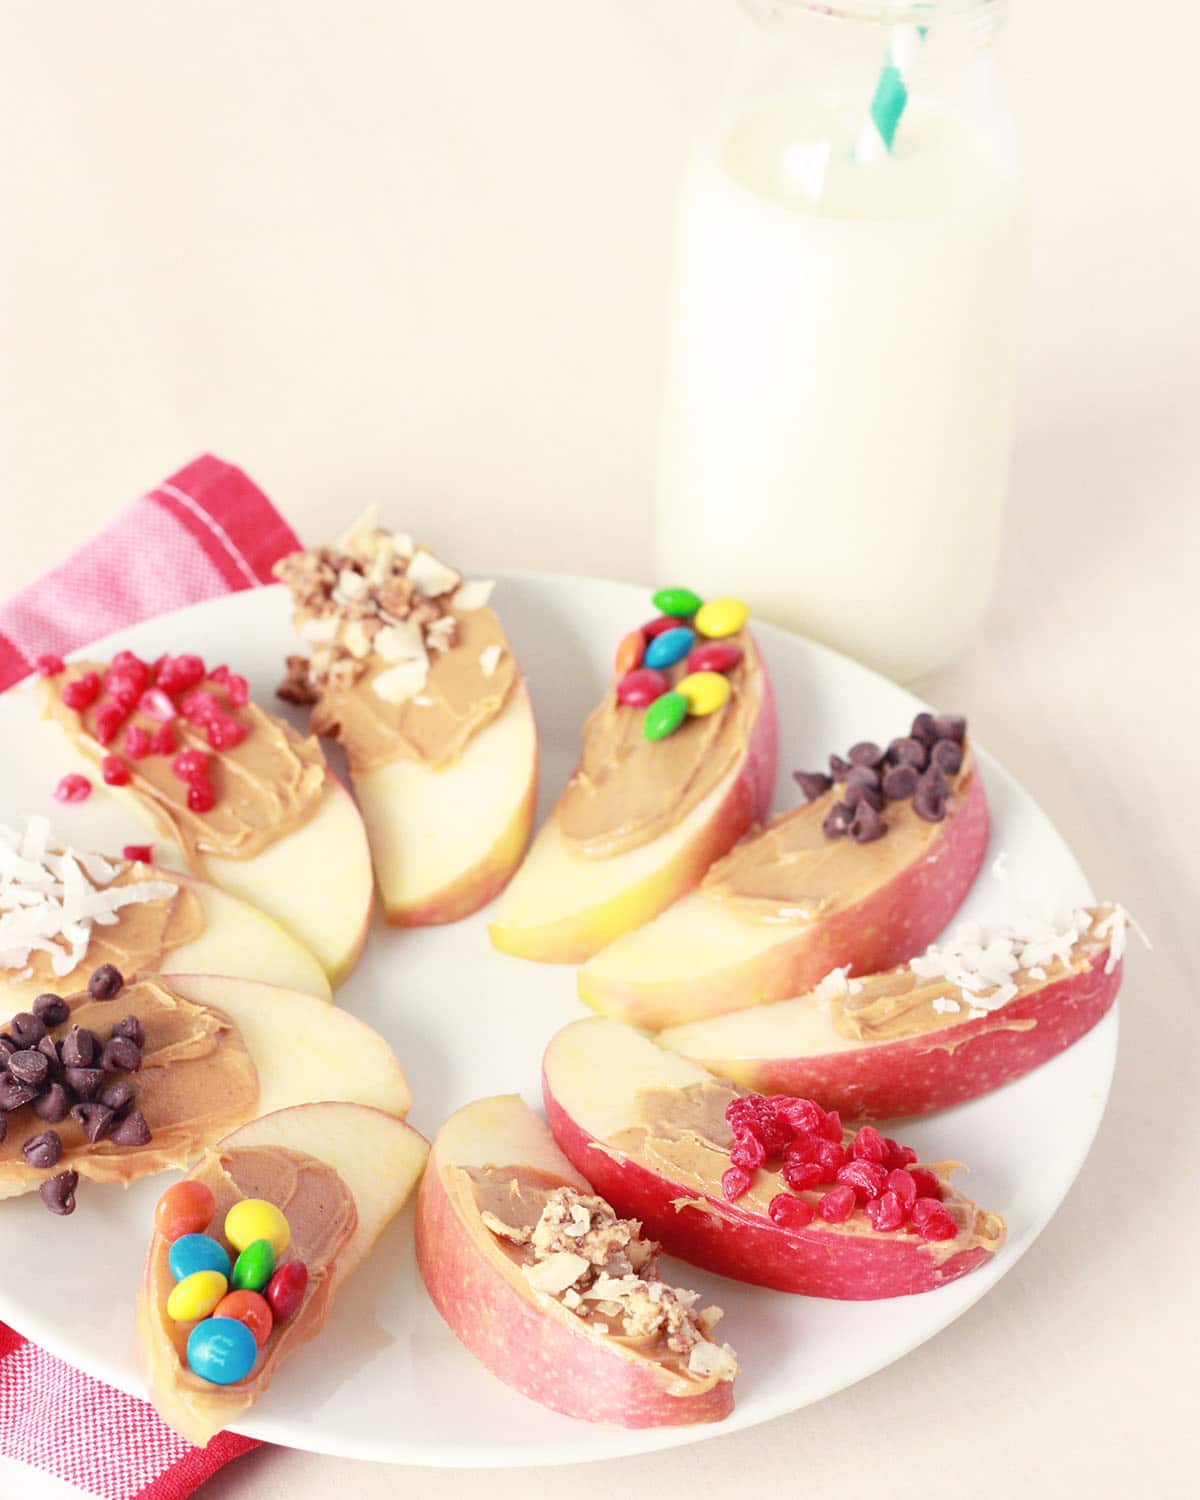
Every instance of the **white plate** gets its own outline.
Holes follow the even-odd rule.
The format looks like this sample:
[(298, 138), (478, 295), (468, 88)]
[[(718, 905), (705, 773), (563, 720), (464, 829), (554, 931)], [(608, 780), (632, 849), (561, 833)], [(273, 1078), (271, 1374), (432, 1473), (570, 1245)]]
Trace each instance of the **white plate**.
[[(1008, 1244), (985, 1268), (930, 1294), (863, 1304), (814, 1300), (739, 1285), (675, 1264), (670, 1272), (728, 1310), (722, 1330), (742, 1359), (735, 1412), (724, 1424), (630, 1432), (594, 1426), (552, 1414), (503, 1386), (460, 1346), (431, 1307), (414, 1267), (409, 1209), (340, 1297), (321, 1337), (292, 1358), (240, 1431), (274, 1443), (362, 1459), (454, 1467), (536, 1465), (620, 1456), (688, 1443), (767, 1420), (825, 1397), (898, 1359), (957, 1318), (1013, 1266), (1054, 1214), (1084, 1161), (1105, 1105), (1118, 1040), (1115, 1010), (1074, 1048), (1012, 1086), (903, 1129), (926, 1159), (957, 1157), (971, 1163), (970, 1195), (1008, 1220)], [(582, 1014), (572, 967), (534, 965), (492, 951), (480, 916), (443, 928), (399, 933), (376, 923), (362, 961), (337, 998), (392, 1041), (414, 1089), (412, 1123), (431, 1137), (450, 1111), (477, 1096), (517, 1090), (537, 1106), (543, 1045), (557, 1028)], [(130, 1392), (143, 1393), (132, 1349), (133, 1302), (155, 1203), (169, 1179), (158, 1177), (120, 1194), (84, 1183), (74, 1218), (53, 1219), (35, 1196), (0, 1205), (0, 1317), (70, 1362)], [(573, 765), (583, 719), (603, 689), (616, 641), (651, 613), (644, 591), (618, 583), (530, 574), (504, 576), (495, 601), (530, 682), (543, 746), (542, 812), (550, 806)], [(919, 703), (905, 690), (834, 653), (772, 628), (758, 631), (775, 683), (782, 748), (776, 806), (797, 801), (790, 770), (813, 767), (862, 737), (885, 741), (905, 731)], [(247, 673), (256, 699), (270, 706), (284, 655), (295, 649), (287, 598), (279, 587), (232, 595), (138, 626), (102, 643), (101, 655), (125, 645), (147, 656), (192, 649)], [(1074, 856), (1026, 791), (981, 751), (993, 818), (990, 857), (962, 912), (963, 919), (1001, 920), (1011, 912), (1011, 890), (1065, 904), (1092, 896)], [(43, 811), (73, 844), (112, 849), (144, 836), (98, 787), (86, 804), (62, 808), (49, 793), (70, 760), (47, 727), (33, 723), (29, 694), (20, 689), (0, 700), (0, 818), (11, 823)], [(997, 853), (1006, 855), (1007, 884), (989, 871)]]

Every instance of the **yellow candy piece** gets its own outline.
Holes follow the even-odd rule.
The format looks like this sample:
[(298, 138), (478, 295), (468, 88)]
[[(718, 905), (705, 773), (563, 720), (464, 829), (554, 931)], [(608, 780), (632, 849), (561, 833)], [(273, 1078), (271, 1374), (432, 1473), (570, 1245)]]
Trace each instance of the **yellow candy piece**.
[(677, 683), (674, 690), (687, 700), (689, 716), (704, 716), (719, 710), (730, 697), (731, 687), (728, 677), (713, 671), (699, 671), (687, 675)]
[(227, 1278), (219, 1272), (211, 1270), (196, 1271), (177, 1283), (170, 1293), (167, 1302), (167, 1316), (177, 1322), (196, 1322), (208, 1317), (227, 1292), (228, 1286)]
[(729, 596), (708, 601), (702, 605), (694, 617), (693, 624), (698, 633), (709, 638), (719, 638), (734, 634), (743, 628), (749, 617), (749, 607), (741, 600)]
[(233, 1206), (227, 1214), (224, 1227), (225, 1237), (239, 1252), (258, 1240), (269, 1240), (277, 1261), (290, 1242), (290, 1228), (286, 1218), (276, 1206), (264, 1200), (244, 1199)]

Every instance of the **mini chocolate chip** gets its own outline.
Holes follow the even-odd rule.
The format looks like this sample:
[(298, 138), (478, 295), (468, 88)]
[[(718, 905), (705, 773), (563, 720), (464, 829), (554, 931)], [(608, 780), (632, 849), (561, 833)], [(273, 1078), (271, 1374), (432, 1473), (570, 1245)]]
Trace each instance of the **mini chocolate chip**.
[(81, 1101), (92, 1101), (96, 1099), (105, 1081), (105, 1074), (98, 1068), (67, 1067), (64, 1072), (64, 1079), (66, 1084)]
[(53, 1078), (61, 1075), (62, 1065), (57, 1045), (52, 1037), (47, 1034), (38, 1045), (37, 1050), (47, 1059), (48, 1076)]
[(135, 1016), (130, 1015), (125, 1017), (114, 1025), (111, 1034), (112, 1038), (126, 1038), (134, 1043), (139, 1049), (145, 1046), (144, 1031), (141, 1021)]
[(846, 779), (847, 786), (858, 785), (874, 789), (878, 788), (880, 784), (880, 776), (876, 770), (865, 766), (855, 765), (848, 773)]
[(887, 825), (880, 812), (864, 799), (856, 807), (854, 817), (849, 830), (850, 837), (857, 843), (868, 843), (880, 838), (886, 833)]
[(34, 1049), (46, 1033), (46, 1027), (37, 1016), (29, 1012), (22, 1012), (13, 1016), (9, 1023), (9, 1033), (17, 1045), (16, 1050)]
[(931, 764), (919, 778), (918, 789), (929, 788), (939, 797), (945, 798), (949, 792), (949, 785), (944, 774), (938, 766)]
[(33, 1113), (40, 1119), (49, 1124), (58, 1124), (67, 1118), (71, 1102), (66, 1090), (61, 1083), (50, 1083), (49, 1088), (32, 1102)]
[(96, 1143), (110, 1131), (115, 1121), (114, 1111), (98, 1103), (86, 1102), (73, 1105), (70, 1110), (70, 1117), (80, 1125), (89, 1142)]
[(3, 1144), (7, 1136), (8, 1120), (6, 1113), (0, 1112), (0, 1144)]
[(833, 781), (844, 781), (849, 772), (850, 764), (835, 754), (831, 754), (829, 760)]
[(823, 773), (816, 772), (794, 771), (793, 778), (803, 793), (807, 801), (813, 801), (830, 789), (833, 783), (831, 778)]
[(919, 740), (911, 737), (895, 738), (890, 744), (888, 750), (888, 759), (895, 765), (910, 765), (919, 771), (925, 770), (928, 753), (927, 747)]
[(66, 1216), (72, 1214), (76, 1208), (75, 1194), (78, 1184), (78, 1173), (72, 1169), (45, 1181), (39, 1188), (39, 1193), (46, 1208), (55, 1215)]
[(961, 745), (965, 739), (967, 726), (967, 721), (965, 717), (960, 715), (938, 715), (933, 717), (933, 726), (938, 739), (947, 739)]
[(33, 1004), (33, 1012), (48, 1029), (62, 1025), (69, 1017), (70, 1009), (64, 999), (54, 993), (43, 993), (36, 998)]
[(119, 1081), (110, 1084), (101, 1091), (98, 1101), (116, 1114), (121, 1115), (127, 1110), (134, 1100), (135, 1093), (132, 1085), (126, 1081)]
[(953, 740), (947, 738), (938, 740), (933, 746), (930, 753), (932, 763), (948, 777), (957, 773), (961, 767), (963, 759), (963, 752), (959, 745)]
[(913, 795), (918, 785), (918, 773), (916, 768), (909, 764), (899, 764), (891, 767), (884, 775), (882, 789), (886, 797), (893, 800), (904, 800)]
[(913, 808), (915, 813), (926, 821), (934, 823), (942, 821), (946, 814), (946, 796), (934, 784), (921, 784), (913, 797)]
[(876, 768), (881, 764), (884, 758), (884, 751), (874, 742), (865, 741), (856, 743), (848, 752), (848, 759), (853, 765), (870, 768)]
[(57, 1164), (62, 1154), (62, 1143), (58, 1134), (52, 1130), (47, 1130), (26, 1140), (22, 1147), (23, 1156), (29, 1165), (40, 1170), (49, 1169)]
[(126, 1037), (115, 1037), (105, 1045), (101, 1059), (101, 1067), (107, 1073), (128, 1073), (137, 1072), (141, 1066), (141, 1050), (135, 1043)]
[(0, 1035), (0, 1066), (3, 1066), (6, 1061), (8, 1055), (18, 1050), (22, 1050), (19, 1046), (6, 1032)]
[(38, 1091), (36, 1086), (22, 1083), (7, 1073), (0, 1077), (0, 1111), (11, 1112), (29, 1103), (37, 1097)]
[(826, 838), (836, 838), (844, 836), (848, 831), (853, 815), (853, 810), (847, 803), (841, 802), (833, 806), (822, 824), (822, 830)]
[(152, 1138), (152, 1133), (143, 1115), (135, 1109), (116, 1125), (111, 1134), (113, 1142), (124, 1147), (140, 1147), (149, 1143)]
[(911, 736), (926, 745), (930, 745), (940, 737), (935, 728), (933, 715), (927, 712), (923, 712), (914, 717), (910, 732)]
[(844, 800), (846, 805), (856, 809), (861, 803), (866, 802), (877, 811), (882, 811), (884, 804), (884, 797), (882, 792), (875, 788), (860, 783), (856, 783), (847, 786)]
[(103, 964), (90, 975), (87, 988), (93, 999), (105, 1001), (115, 998), (124, 986), (124, 979), (119, 970), (112, 964)]
[(61, 1059), (65, 1068), (88, 1068), (93, 1061), (97, 1050), (95, 1035), (90, 1030), (74, 1025), (62, 1043)]
[(9, 1074), (19, 1083), (30, 1085), (39, 1090), (47, 1079), (49, 1068), (47, 1059), (40, 1050), (22, 1050), (11, 1055), (9, 1062)]

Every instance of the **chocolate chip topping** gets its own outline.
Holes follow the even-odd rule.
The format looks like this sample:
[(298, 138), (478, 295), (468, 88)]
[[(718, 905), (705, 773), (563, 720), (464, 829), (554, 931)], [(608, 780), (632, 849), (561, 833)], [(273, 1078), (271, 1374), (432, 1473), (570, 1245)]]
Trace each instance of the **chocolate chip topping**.
[(950, 740), (960, 745), (964, 742), (966, 733), (967, 721), (964, 716), (956, 715), (934, 715), (933, 725), (937, 738)]
[(35, 1049), (16, 1052), (10, 1056), (8, 1064), (9, 1075), (19, 1083), (31, 1085), (37, 1090), (45, 1083), (49, 1072), (49, 1064), (47, 1058), (41, 1051)]
[(37, 1098), (38, 1090), (35, 1086), (22, 1083), (7, 1073), (0, 1077), (0, 1111), (12, 1112)]
[(884, 760), (884, 751), (874, 742), (865, 741), (856, 743), (848, 752), (848, 759), (855, 766), (870, 768), (878, 768)]
[(905, 800), (913, 795), (918, 785), (918, 771), (912, 764), (901, 764), (890, 767), (883, 776), (882, 789), (885, 797), (891, 800)]
[(43, 993), (36, 998), (33, 1004), (33, 1012), (48, 1030), (61, 1025), (68, 1019), (70, 1013), (68, 1005), (60, 996), (52, 993)]
[(101, 1068), (107, 1073), (128, 1073), (137, 1072), (141, 1066), (141, 1050), (129, 1037), (113, 1037), (105, 1046), (101, 1058)]
[(97, 1050), (97, 1039), (91, 1031), (76, 1025), (72, 1027), (66, 1038), (62, 1042), (61, 1059), (65, 1068), (88, 1068), (93, 1061)]
[(933, 783), (921, 782), (913, 798), (913, 808), (915, 813), (924, 820), (933, 823), (942, 821), (946, 815), (946, 795)]
[(864, 799), (856, 807), (854, 817), (849, 830), (850, 836), (857, 843), (868, 843), (882, 837), (886, 831), (886, 823), (879, 811)]
[(112, 1129), (111, 1138), (114, 1143), (127, 1148), (141, 1147), (149, 1143), (152, 1138), (152, 1133), (143, 1115), (134, 1109)]
[(927, 746), (935, 742), (940, 736), (937, 731), (933, 716), (927, 712), (921, 712), (915, 717), (910, 730), (911, 736)]
[(8, 1118), (6, 1113), (0, 1111), (0, 1144), (3, 1144), (6, 1138), (8, 1126)]
[(62, 1142), (58, 1134), (52, 1130), (47, 1130), (26, 1140), (22, 1147), (22, 1154), (29, 1165), (39, 1170), (51, 1168), (57, 1164), (62, 1154)]
[(823, 773), (817, 772), (794, 771), (793, 778), (805, 796), (806, 801), (813, 801), (830, 789), (833, 783), (831, 778)]
[(57, 1046), (53, 1038), (48, 1035), (39, 1044), (37, 1049), (47, 1060), (48, 1077), (53, 1078), (61, 1077), (62, 1065)]
[(845, 780), (850, 770), (850, 764), (835, 754), (831, 754), (829, 761), (833, 781), (841, 782)]
[(33, 1113), (47, 1124), (58, 1124), (67, 1118), (71, 1102), (70, 1097), (62, 1084), (56, 1082), (50, 1084), (46, 1090), (32, 1102)]
[(70, 1117), (80, 1125), (88, 1141), (94, 1144), (110, 1132), (115, 1122), (115, 1115), (112, 1110), (99, 1103), (86, 1102), (73, 1105), (70, 1110)]
[(99, 1102), (119, 1116), (128, 1110), (135, 1097), (133, 1086), (126, 1081), (118, 1081), (107, 1085), (100, 1093)]
[(78, 1173), (72, 1169), (49, 1179), (40, 1186), (39, 1192), (44, 1204), (49, 1211), (57, 1215), (64, 1216), (72, 1214), (76, 1208), (75, 1194), (78, 1184)]
[(854, 783), (847, 786), (844, 799), (845, 805), (856, 809), (861, 803), (866, 802), (877, 811), (882, 811), (884, 804), (884, 794), (876, 788), (860, 783)]
[(848, 773), (846, 779), (847, 786), (864, 786), (876, 790), (880, 785), (880, 774), (874, 769), (859, 765), (855, 765)]
[(123, 1018), (114, 1025), (111, 1034), (111, 1038), (126, 1038), (133, 1042), (140, 1050), (145, 1044), (144, 1029), (140, 1020), (135, 1016), (130, 1015)]
[(961, 767), (963, 759), (962, 749), (953, 739), (939, 739), (933, 746), (930, 753), (931, 763), (947, 776), (955, 775)]
[(115, 998), (124, 986), (124, 979), (119, 970), (112, 964), (103, 964), (94, 971), (88, 981), (88, 992), (95, 1000), (109, 1000)]
[(0, 1071), (3, 1071), (6, 1066), (8, 1055), (20, 1049), (19, 1045), (5, 1032), (0, 1037)]
[(12, 1017), (8, 1025), (8, 1033), (17, 1046), (15, 1050), (23, 1050), (36, 1047), (46, 1034), (46, 1028), (43, 1022), (32, 1012), (21, 1012)]
[(826, 816), (822, 826), (824, 835), (828, 838), (835, 838), (844, 836), (848, 832), (853, 816), (853, 809), (847, 804), (843, 802), (834, 805)]
[(919, 740), (912, 737), (895, 738), (888, 747), (888, 760), (894, 765), (911, 765), (918, 771), (924, 770), (927, 764), (928, 748)]
[(100, 1068), (79, 1068), (67, 1067), (64, 1071), (64, 1080), (66, 1085), (81, 1101), (92, 1101), (96, 1099), (105, 1081), (105, 1075)]

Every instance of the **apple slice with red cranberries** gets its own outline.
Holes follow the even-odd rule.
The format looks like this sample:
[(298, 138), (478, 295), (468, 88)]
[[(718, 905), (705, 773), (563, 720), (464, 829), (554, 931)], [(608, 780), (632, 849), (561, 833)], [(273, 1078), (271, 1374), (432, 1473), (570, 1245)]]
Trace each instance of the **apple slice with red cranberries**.
[(700, 885), (648, 924), (619, 938), (584, 964), (577, 977), (584, 1003), (610, 1016), (653, 1030), (795, 996), (818, 983), (831, 969), (851, 965), (855, 973), (875, 972), (907, 960), (931, 942), (957, 911), (983, 861), (990, 822), (984, 786), (967, 739), (964, 719), (918, 715), (911, 735), (883, 749), (868, 741), (855, 745), (846, 761), (831, 756), (834, 778), (818, 774), (797, 776), (811, 799), (750, 834), (710, 870)]
[(914, 1153), (866, 1125), (854, 1133), (810, 1099), (745, 1095), (621, 1023), (596, 1018), (571, 1024), (553, 1038), (545, 1054), (543, 1077), (547, 1121), (561, 1150), (617, 1212), (638, 1219), (668, 1252), (714, 1272), (775, 1289), (826, 1298), (868, 1300), (929, 1291), (970, 1272), (988, 1261), (1004, 1242), (1004, 1222), (960, 1194), (948, 1180), (955, 1163), (919, 1164)]
[(918, 1115), (961, 1103), (1017, 1079), (1072, 1045), (1107, 1013), (1121, 985), (1126, 919), (1120, 907), (1080, 909), (1058, 924), (1034, 920), (986, 933), (966, 928), (903, 966), (858, 978), (836, 969), (805, 996), (663, 1030), (656, 1042), (742, 1087), (767, 1094), (800, 1094), (852, 1118), (881, 1119)]
[(642, 1239), (639, 1225), (620, 1220), (557, 1149), (544, 1123), (515, 1095), (478, 1100), (449, 1117), (436, 1138), (418, 1198), (416, 1228), (417, 1259), (432, 1300), (456, 1336), (495, 1375), (521, 1393), (557, 1411), (586, 1420), (641, 1427), (720, 1421), (732, 1410), (736, 1363), (731, 1351), (707, 1337), (719, 1310), (693, 1311), (694, 1295), (668, 1287), (658, 1276), (657, 1247)]

